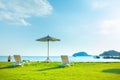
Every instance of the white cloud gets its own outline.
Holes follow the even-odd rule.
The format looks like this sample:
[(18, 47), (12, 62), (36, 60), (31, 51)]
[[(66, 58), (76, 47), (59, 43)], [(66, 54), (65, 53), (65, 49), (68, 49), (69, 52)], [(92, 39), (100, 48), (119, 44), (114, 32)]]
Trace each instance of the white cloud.
[(108, 7), (108, 2), (105, 2), (108, 0), (104, 1), (106, 0), (102, 1), (104, 0), (93, 0), (92, 3), (92, 7), (94, 10), (106, 7), (107, 5)]
[(31, 17), (34, 16), (41, 16), (50, 14), (52, 10), (52, 7), (47, 0), (14, 0), (6, 1), (8, 0), (3, 1), (5, 0), (0, 0), (0, 20), (6, 22), (10, 24), (19, 24), (24, 25), (26, 26), (31, 24), (27, 22), (26, 19)]
[(114, 20), (105, 20), (102, 22), (101, 23), (100, 27), (101, 29), (100, 28), (101, 33), (106, 35), (109, 34), (116, 34), (120, 33), (120, 19), (116, 19)]
[(5, 7), (5, 5), (0, 2), (0, 9)]
[(120, 36), (119, 38), (120, 30), (120, 19), (106, 19), (108, 20), (104, 20), (101, 22), (99, 30), (100, 30), (100, 35), (97, 37), (99, 37), (99, 41), (98, 39), (99, 43), (96, 45), (100, 45), (98, 46), (102, 48), (100, 49), (107, 50), (113, 50), (111, 49), (115, 50), (120, 50), (120, 49), (119, 49), (120, 45), (117, 44), (120, 44)]
[(120, 34), (120, 4), (119, 6), (120, 0), (93, 0), (91, 1), (92, 5), (91, 5), (93, 10), (97, 10), (99, 13), (97, 14), (101, 16), (98, 22), (98, 25), (100, 29), (100, 34), (105, 35), (111, 35), (112, 34), (113, 35)]

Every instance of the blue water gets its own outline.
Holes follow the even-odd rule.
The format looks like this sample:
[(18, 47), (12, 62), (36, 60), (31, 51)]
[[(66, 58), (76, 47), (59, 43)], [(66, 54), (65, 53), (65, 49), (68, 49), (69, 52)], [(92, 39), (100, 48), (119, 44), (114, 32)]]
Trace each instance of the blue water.
[[(92, 56), (85, 56), (75, 57), (69, 56), (69, 60), (72, 62), (120, 62), (120, 59), (103, 59), (102, 57), (99, 59), (97, 59)], [(37, 61), (45, 61), (46, 60), (46, 56), (22, 56), (21, 59), (24, 60)], [(59, 56), (50, 56), (50, 60), (54, 62), (61, 62), (61, 57)], [(8, 56), (0, 56), (0, 62), (7, 62)], [(11, 56), (11, 61), (14, 62), (15, 61), (13, 56)]]

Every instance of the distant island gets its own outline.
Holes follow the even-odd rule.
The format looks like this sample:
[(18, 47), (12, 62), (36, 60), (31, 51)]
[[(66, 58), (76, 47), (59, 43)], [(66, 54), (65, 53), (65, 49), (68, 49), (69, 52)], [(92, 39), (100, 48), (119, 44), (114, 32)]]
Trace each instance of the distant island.
[[(112, 59), (110, 58), (115, 59), (120, 59), (120, 52), (114, 50), (110, 50), (108, 51), (104, 51), (103, 53), (99, 54), (99, 56), (93, 56), (96, 58), (100, 58), (100, 55), (101, 56), (106, 59)], [(82, 52), (75, 53), (71, 56), (77, 57), (78, 56), (92, 56), (90, 55), (89, 55), (85, 52), (84, 51)]]
[(120, 59), (120, 52), (113, 50), (108, 50), (110, 51), (106, 51), (99, 55), (102, 56), (104, 56), (102, 57), (107, 59), (110, 58), (116, 59)]
[(110, 51), (106, 51), (99, 55), (102, 56), (120, 56), (120, 52), (113, 50), (108, 50)]
[(77, 52), (79, 53), (75, 53), (71, 56), (77, 57), (78, 56), (90, 56), (85, 52)]

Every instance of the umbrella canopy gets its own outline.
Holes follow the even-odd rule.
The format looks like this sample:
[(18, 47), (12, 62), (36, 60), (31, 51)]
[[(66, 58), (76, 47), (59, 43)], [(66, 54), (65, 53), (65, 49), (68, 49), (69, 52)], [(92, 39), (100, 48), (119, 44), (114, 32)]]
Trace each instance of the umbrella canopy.
[(55, 38), (48, 35), (49, 36), (46, 36), (36, 40), (37, 41), (43, 42), (47, 42), (48, 46), (47, 44), (48, 49), (47, 52), (48, 50), (47, 55), (47, 60), (45, 61), (50, 62), (49, 55), (49, 42), (52, 41), (50, 42), (60, 41), (60, 39)]
[(36, 40), (39, 41), (43, 42), (54, 41), (52, 42), (56, 41), (60, 41), (60, 39), (57, 39), (48, 35), (48, 36), (38, 39)]

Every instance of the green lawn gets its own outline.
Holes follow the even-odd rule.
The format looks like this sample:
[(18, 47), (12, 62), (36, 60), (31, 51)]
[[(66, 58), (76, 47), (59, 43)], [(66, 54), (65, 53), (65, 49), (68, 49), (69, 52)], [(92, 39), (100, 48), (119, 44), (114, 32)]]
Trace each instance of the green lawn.
[(41, 62), (31, 62), (28, 66), (27, 64), (22, 67), (18, 66), (19, 67), (12, 67), (13, 63), (4, 62), (0, 62), (0, 80), (119, 80), (120, 78), (120, 64), (119, 62), (113, 63), (109, 63), (111, 62), (107, 63), (97, 62), (91, 63), (93, 62), (89, 63), (82, 63), (78, 62), (74, 63), (74, 65), (73, 66), (65, 67), (62, 68), (58, 66), (62, 63), (58, 62), (45, 63)]

